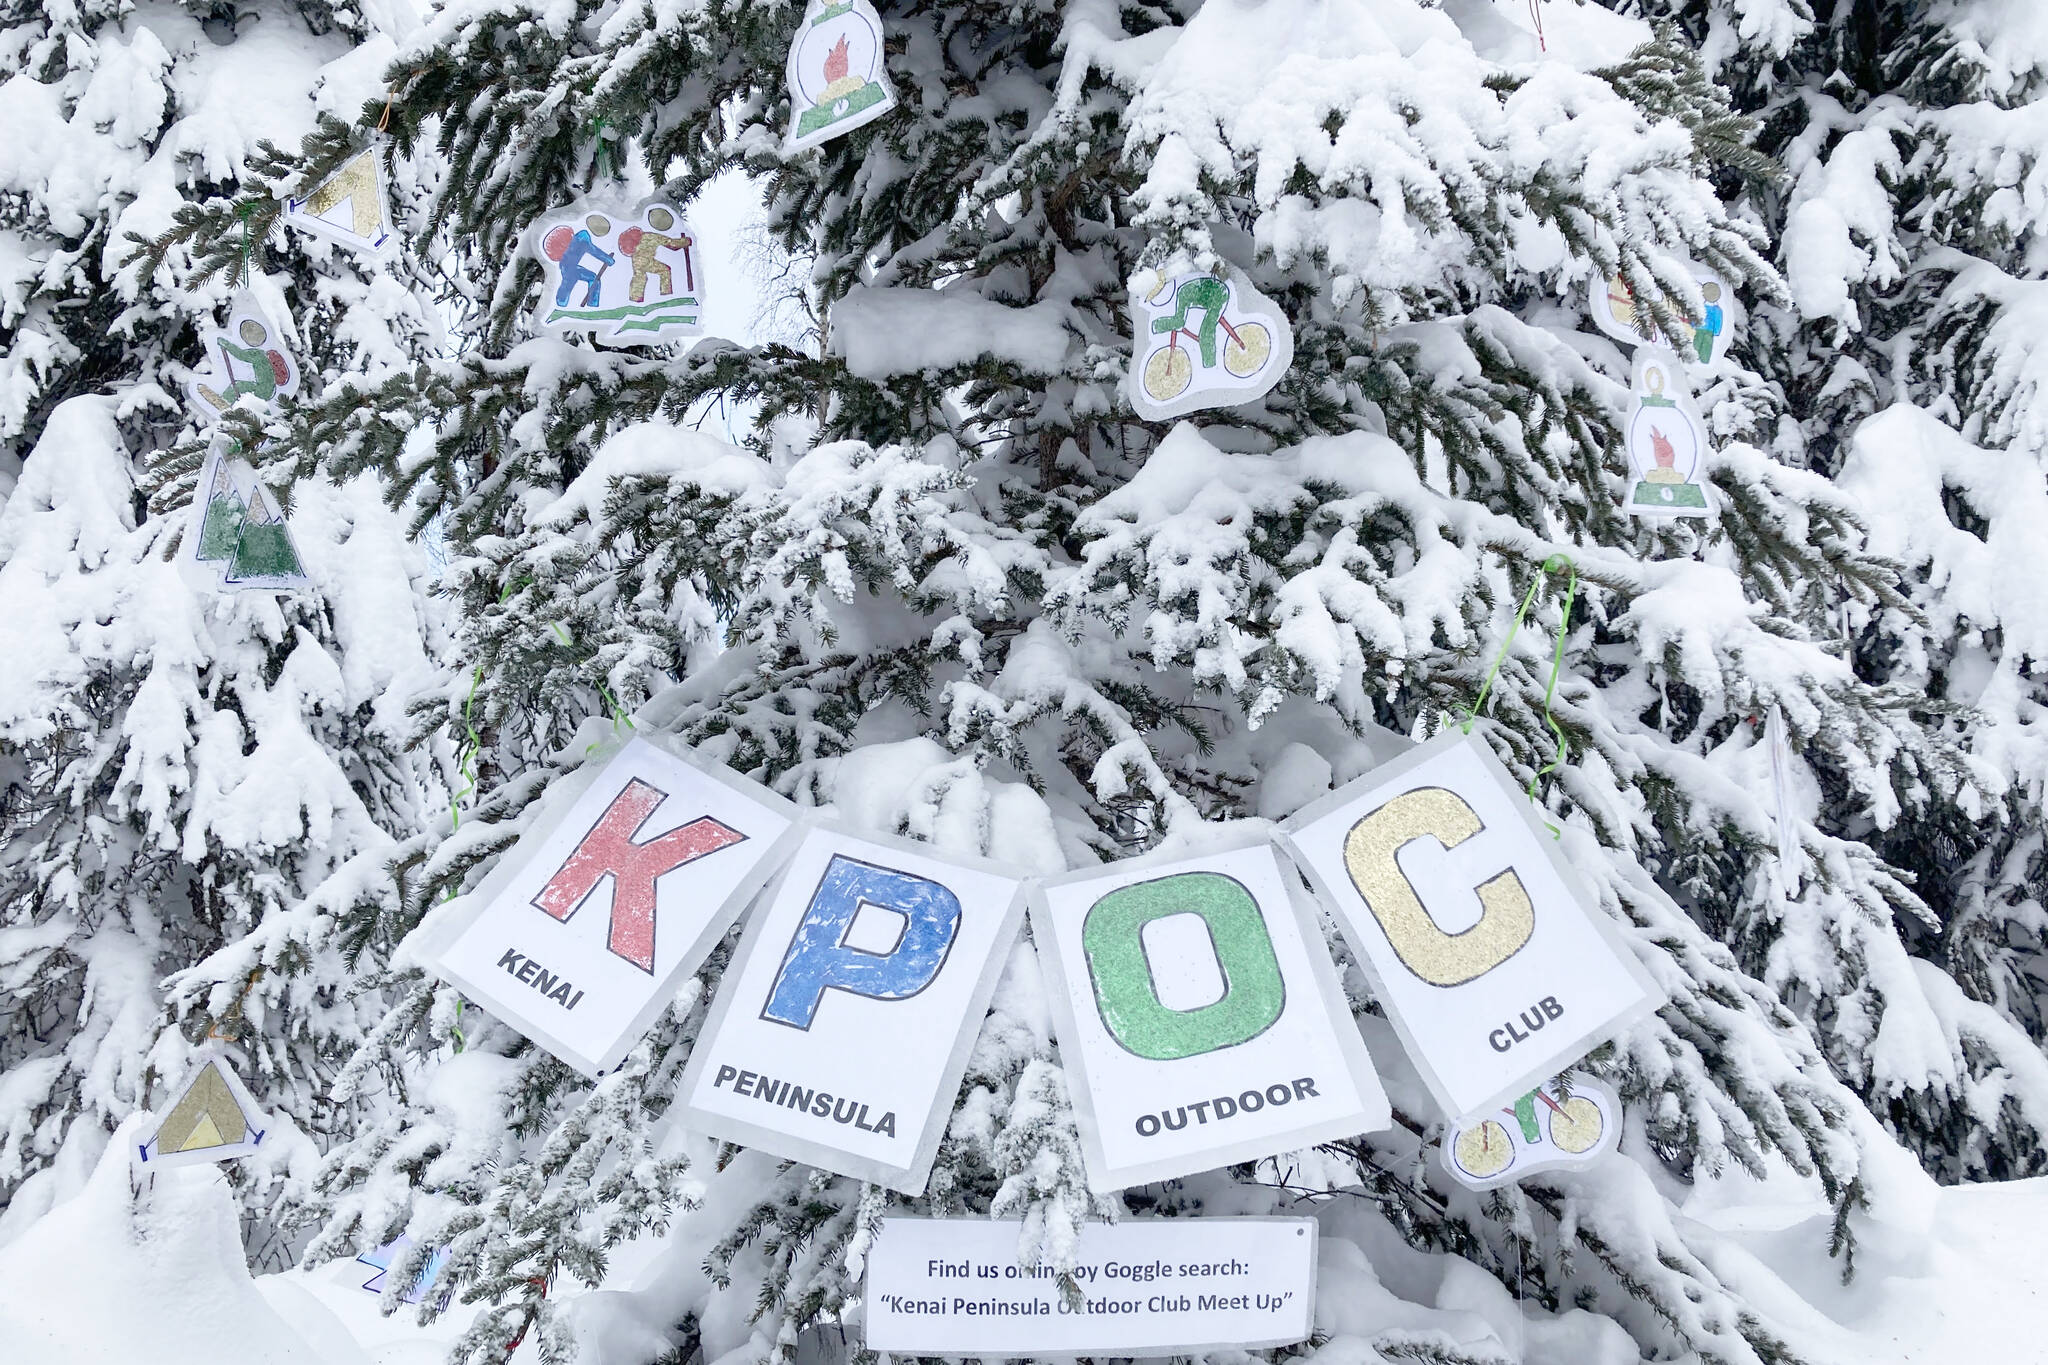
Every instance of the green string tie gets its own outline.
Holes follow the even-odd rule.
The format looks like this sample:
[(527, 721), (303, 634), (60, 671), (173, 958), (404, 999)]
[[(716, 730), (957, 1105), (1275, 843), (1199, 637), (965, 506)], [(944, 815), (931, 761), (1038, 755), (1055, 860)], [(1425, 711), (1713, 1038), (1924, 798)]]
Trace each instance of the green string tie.
[(588, 125), (596, 144), (595, 153), (596, 166), (602, 179), (609, 180), (617, 178), (612, 168), (608, 142), (603, 135), (609, 126), (607, 117), (599, 113)]
[(252, 281), (253, 243), (251, 220), (255, 207), (254, 203), (244, 203), (239, 210), (243, 233), (241, 276), (241, 283), (246, 286)]
[[(1538, 576), (1531, 583), (1507, 635), (1503, 641), (1475, 701), (1468, 709), (1462, 724), (1462, 731), (1469, 736), (1478, 715), (1483, 709), (1510, 649), (1530, 610), (1537, 593), (1553, 571), (1566, 570), (1570, 575), (1554, 646), (1552, 664), (1544, 698), (1544, 718), (1556, 740), (1556, 749), (1550, 761), (1532, 775), (1526, 790), (1529, 801), (1537, 803), (1537, 787), (1543, 778), (1561, 766), (1566, 754), (1566, 738), (1551, 711), (1558, 680), (1577, 584), (1576, 567), (1568, 556), (1560, 553), (1548, 557), (1540, 567)], [(1561, 838), (1561, 829), (1546, 818), (1544, 822), (1555, 838)]]

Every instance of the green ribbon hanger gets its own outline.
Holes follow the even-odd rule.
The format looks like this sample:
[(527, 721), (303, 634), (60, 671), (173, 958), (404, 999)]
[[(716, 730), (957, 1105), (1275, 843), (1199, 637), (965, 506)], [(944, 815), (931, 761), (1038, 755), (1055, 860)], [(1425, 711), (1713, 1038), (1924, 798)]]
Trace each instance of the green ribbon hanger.
[[(1513, 643), (1524, 623), (1538, 591), (1547, 581), (1552, 572), (1563, 570), (1570, 574), (1554, 646), (1551, 669), (1545, 693), (1543, 715), (1556, 740), (1556, 748), (1551, 760), (1532, 775), (1525, 792), (1532, 804), (1537, 804), (1537, 789), (1541, 780), (1561, 766), (1566, 754), (1566, 738), (1551, 711), (1560, 672), (1567, 633), (1577, 585), (1576, 567), (1568, 556), (1558, 552), (1543, 562), (1522, 601), (1512, 624), (1495, 657), (1476, 700), (1468, 707), (1461, 729), (1468, 736), (1486, 702)], [(1561, 829), (1546, 818), (1544, 822), (1555, 838), (1561, 838)]]

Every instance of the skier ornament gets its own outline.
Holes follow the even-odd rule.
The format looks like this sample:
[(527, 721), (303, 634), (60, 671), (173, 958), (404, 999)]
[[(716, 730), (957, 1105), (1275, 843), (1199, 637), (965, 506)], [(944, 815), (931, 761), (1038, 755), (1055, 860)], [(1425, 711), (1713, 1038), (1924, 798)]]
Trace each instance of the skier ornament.
[(1711, 514), (1699, 476), (1709, 447), (1704, 424), (1672, 362), (1652, 352), (1642, 352), (1636, 357), (1631, 408), (1626, 430), (1626, 442), (1632, 473), (1627, 509), (1638, 516), (1703, 518)]
[(209, 425), (244, 396), (256, 397), (267, 409), (296, 392), (300, 376), (296, 365), (280, 347), (281, 331), (267, 318), (250, 295), (242, 291), (231, 303), (226, 327), (208, 334), (206, 352), (212, 367), (209, 373), (195, 375), (188, 385), (188, 396), (203, 425)]
[(547, 273), (535, 322), (541, 329), (560, 335), (584, 332), (618, 345), (658, 344), (702, 333), (703, 276), (694, 255), (694, 237), (678, 208), (657, 200), (631, 212), (585, 207), (561, 212), (544, 219), (533, 230), (534, 253)]
[(897, 98), (883, 67), (883, 25), (873, 8), (863, 0), (812, 0), (793, 40), (786, 68), (793, 117), (785, 149), (792, 154), (842, 135), (879, 118), (895, 107)]
[(1161, 422), (1199, 409), (1242, 405), (1271, 391), (1292, 362), (1292, 333), (1284, 313), (1235, 271), (1224, 277), (1196, 271), (1172, 275), (1154, 269), (1132, 281), (1131, 298), (1134, 351), (1126, 392), (1134, 410), (1143, 418)]

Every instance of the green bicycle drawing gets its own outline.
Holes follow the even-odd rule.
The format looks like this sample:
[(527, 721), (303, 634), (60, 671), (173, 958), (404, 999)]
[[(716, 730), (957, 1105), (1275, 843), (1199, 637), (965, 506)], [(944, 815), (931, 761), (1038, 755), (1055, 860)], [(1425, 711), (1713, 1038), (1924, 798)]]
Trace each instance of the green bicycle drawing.
[[(1173, 291), (1171, 315), (1153, 319), (1150, 330), (1153, 336), (1165, 335), (1167, 343), (1147, 357), (1142, 371), (1145, 393), (1156, 402), (1167, 403), (1186, 391), (1194, 378), (1195, 363), (1189, 351), (1178, 344), (1184, 334), (1193, 344), (1203, 370), (1212, 370), (1219, 362), (1218, 332), (1223, 333), (1220, 361), (1227, 373), (1242, 380), (1258, 373), (1272, 357), (1272, 336), (1264, 324), (1248, 321), (1232, 322), (1226, 314), (1233, 297), (1229, 282), (1209, 275), (1183, 279)], [(1158, 306), (1170, 283), (1162, 276), (1145, 302)], [(1199, 324), (1189, 326), (1190, 315), (1199, 315)]]

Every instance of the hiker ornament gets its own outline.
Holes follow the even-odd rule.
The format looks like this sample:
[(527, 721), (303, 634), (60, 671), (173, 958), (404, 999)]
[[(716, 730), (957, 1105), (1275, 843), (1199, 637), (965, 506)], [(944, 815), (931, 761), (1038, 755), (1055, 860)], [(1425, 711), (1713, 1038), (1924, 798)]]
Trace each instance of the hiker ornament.
[(1664, 295), (1668, 309), (1684, 318), (1690, 330), (1689, 343), (1682, 351), (1676, 349), (1649, 306), (1645, 305), (1619, 275), (1593, 279), (1590, 310), (1600, 331), (1630, 347), (1649, 347), (1706, 365), (1725, 357), (1736, 335), (1739, 310), (1733, 291), (1718, 273), (1694, 264), (1690, 269), (1704, 304), (1699, 314), (1692, 314), (1681, 301)]
[(1569, 1078), (1567, 1087), (1539, 1086), (1498, 1111), (1500, 1115), (1469, 1119), (1452, 1124), (1442, 1143), (1443, 1165), (1452, 1178), (1473, 1189), (1492, 1189), (1543, 1170), (1584, 1168), (1612, 1151), (1619, 1142), (1622, 1111), (1619, 1095), (1608, 1085), (1580, 1074)]
[(203, 426), (213, 424), (221, 414), (245, 396), (256, 397), (267, 409), (296, 392), (301, 377), (297, 366), (283, 350), (281, 330), (266, 316), (247, 291), (235, 295), (225, 327), (208, 333), (206, 351), (212, 368), (190, 380), (186, 393)]
[(375, 146), (365, 146), (305, 196), (286, 199), (283, 216), (288, 226), (335, 241), (361, 255), (374, 258), (388, 254), (398, 240), (391, 220), (380, 161)]
[(657, 200), (631, 211), (587, 207), (562, 211), (540, 221), (532, 232), (534, 251), (546, 275), (536, 322), (541, 329), (561, 336), (581, 332), (620, 345), (658, 344), (702, 333), (703, 277), (694, 253), (695, 239), (678, 208)]
[(1647, 350), (1636, 357), (1631, 408), (1625, 432), (1632, 477), (1626, 506), (1638, 516), (1704, 518), (1711, 514), (1700, 476), (1709, 447), (1703, 422), (1671, 360)]
[(792, 154), (845, 134), (879, 118), (895, 107), (897, 98), (883, 67), (883, 24), (867, 0), (812, 0), (792, 42), (786, 72), (792, 107), (792, 119), (785, 150)]
[(191, 521), (185, 533), (179, 555), (181, 571), (201, 590), (295, 592), (310, 586), (291, 531), (270, 489), (259, 480), (252, 466), (232, 453), (233, 444), (218, 436), (203, 465), (194, 496)]
[(140, 1163), (147, 1169), (216, 1162), (256, 1152), (271, 1123), (236, 1074), (223, 1051), (213, 1046), (201, 1049), (147, 1142), (139, 1146)]
[(1168, 273), (1152, 269), (1131, 281), (1133, 362), (1126, 389), (1133, 409), (1143, 418), (1161, 422), (1199, 409), (1243, 405), (1271, 391), (1292, 362), (1292, 330), (1282, 310), (1235, 271), (1222, 276), (1203, 272)]

